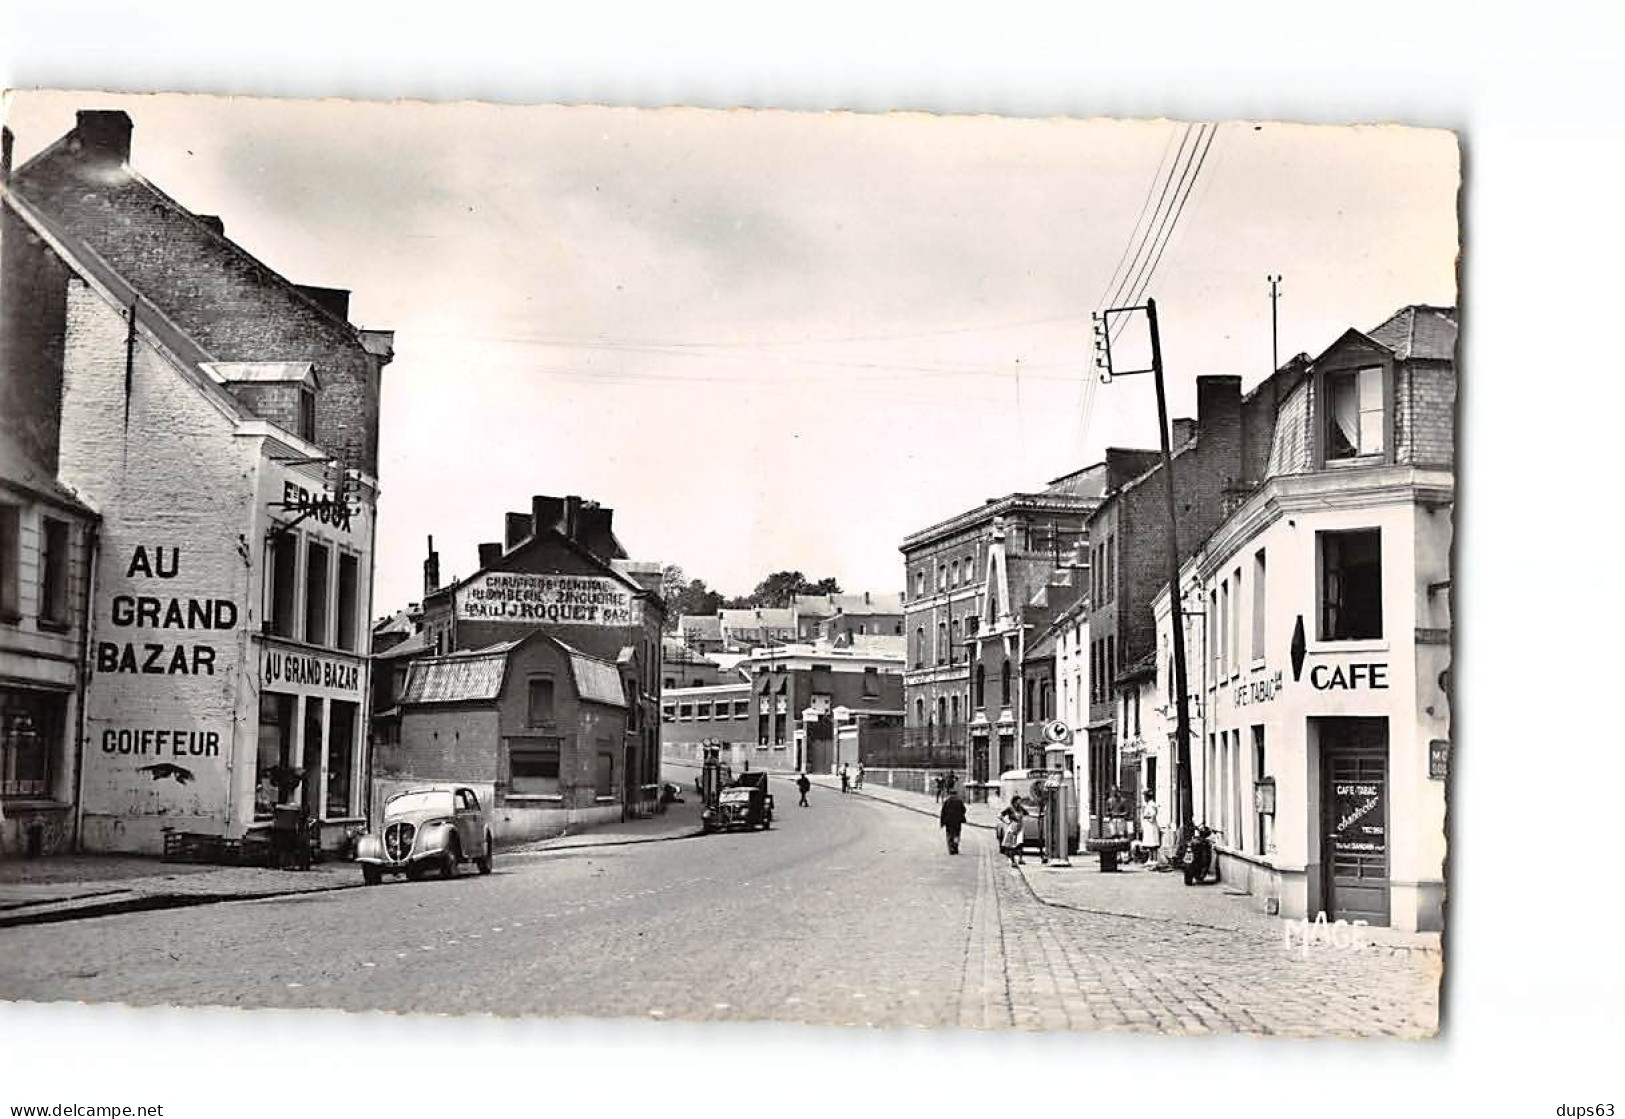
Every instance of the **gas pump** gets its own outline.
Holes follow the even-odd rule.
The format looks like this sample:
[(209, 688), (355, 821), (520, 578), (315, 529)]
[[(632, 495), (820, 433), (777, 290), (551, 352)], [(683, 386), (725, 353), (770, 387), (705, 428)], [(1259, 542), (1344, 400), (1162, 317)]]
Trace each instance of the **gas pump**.
[(1070, 867), (1069, 856), (1073, 848), (1073, 838), (1078, 829), (1078, 809), (1075, 784), (1066, 770), (1065, 759), (1071, 736), (1070, 728), (1063, 722), (1056, 720), (1045, 725), (1045, 757), (1043, 839), (1043, 858), (1048, 865), (1056, 867)]
[(723, 762), (721, 757), (722, 745), (720, 741), (713, 740), (702, 744), (703, 757), (700, 781), (701, 819), (703, 831), (712, 831), (719, 823), (718, 807), (722, 790), (731, 780), (731, 770)]

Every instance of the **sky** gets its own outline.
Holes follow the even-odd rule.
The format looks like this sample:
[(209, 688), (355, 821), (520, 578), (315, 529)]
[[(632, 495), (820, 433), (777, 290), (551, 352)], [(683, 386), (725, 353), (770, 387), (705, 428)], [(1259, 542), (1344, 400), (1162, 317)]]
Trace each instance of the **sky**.
[[(501, 538), (504, 510), (528, 510), (531, 494), (577, 494), (615, 509), (615, 531), (634, 558), (675, 564), (727, 594), (743, 594), (774, 569), (837, 577), (847, 590), (900, 590), (902, 537), (964, 509), (1097, 461), (1106, 446), (1156, 446), (1156, 409), (1149, 377), (1100, 384), (1092, 365), (1091, 317), (1132, 263), (1158, 305), (1172, 414), (1193, 415), (1196, 376), (1237, 373), (1249, 389), (1271, 370), (1269, 275), (1280, 275), (1279, 357), (1320, 352), (1348, 327), (1370, 329), (1404, 304), (1456, 302), (1458, 158), (1456, 136), (1436, 129), (1225, 122), (1208, 131), (1172, 121), (400, 103), (28, 92), (7, 104), (20, 162), (71, 129), (76, 108), (124, 108), (133, 118), (132, 166), (194, 212), (221, 215), (230, 238), (295, 282), (351, 289), (354, 324), (395, 331), (396, 360), (384, 371), (375, 615), (419, 599), (426, 536), (434, 535), (444, 576), (471, 574), (479, 541)], [(1119, 356), (1137, 365), (1146, 345), (1143, 320), (1120, 323)], [(1160, 255), (1134, 252), (1149, 226), (1172, 231)]]

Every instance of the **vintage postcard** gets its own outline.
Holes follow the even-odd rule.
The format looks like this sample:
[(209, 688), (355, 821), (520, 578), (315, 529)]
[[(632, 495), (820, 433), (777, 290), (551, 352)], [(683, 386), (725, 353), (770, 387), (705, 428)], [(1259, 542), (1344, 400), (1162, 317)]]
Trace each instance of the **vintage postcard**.
[(1429, 1037), (1437, 1031), (1447, 890), (1460, 155), (1453, 133), (1400, 127), (299, 101), (31, 92), (8, 96), (0, 205), (0, 1000), (1030, 1030)]

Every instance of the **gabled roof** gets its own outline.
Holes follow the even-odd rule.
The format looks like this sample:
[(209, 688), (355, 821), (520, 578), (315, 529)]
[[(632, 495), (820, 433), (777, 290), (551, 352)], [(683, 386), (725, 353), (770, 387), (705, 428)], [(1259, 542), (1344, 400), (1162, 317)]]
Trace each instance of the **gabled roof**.
[(556, 639), (551, 639), (566, 654), (577, 693), (581, 700), (624, 709), (627, 705), (620, 674), (615, 665), (586, 653)]
[(745, 631), (764, 628), (777, 629), (794, 629), (796, 625), (795, 611), (790, 608), (743, 608), (741, 609), (725, 609), (719, 612), (722, 626), (729, 630), (740, 630)]
[(1425, 305), (1412, 305), (1403, 308), (1373, 330), (1366, 332), (1366, 336), (1393, 352), (1398, 361), (1423, 360), (1453, 361), (1458, 335), (1457, 308)]
[(506, 642), (484, 648), (417, 660), (411, 665), (400, 701), (401, 705), (490, 701), (499, 697), (505, 679), (508, 654), (519, 642)]
[(872, 593), (839, 593), (824, 595), (794, 595), (793, 608), (801, 614), (811, 617), (831, 617), (837, 614), (857, 616), (890, 615), (903, 613), (901, 595), (897, 593)]
[(409, 636), (397, 644), (381, 652), (374, 654), (374, 660), (390, 660), (422, 654), (428, 650), (429, 646), (427, 632), (421, 631)]

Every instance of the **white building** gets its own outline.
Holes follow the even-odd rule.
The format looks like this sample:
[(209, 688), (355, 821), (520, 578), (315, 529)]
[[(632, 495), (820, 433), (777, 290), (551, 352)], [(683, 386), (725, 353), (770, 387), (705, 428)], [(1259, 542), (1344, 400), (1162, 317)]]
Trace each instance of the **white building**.
[[(1450, 566), (1453, 497), (1454, 309), (1410, 306), (1368, 334), (1351, 331), (1283, 385), (1267, 481), (1223, 522), (1184, 569), (1193, 714), (1192, 752), (1195, 817), (1220, 829), (1220, 874), (1260, 897), (1275, 900), (1283, 916), (1357, 920), (1414, 931), (1442, 928), (1445, 794), (1449, 744)], [(1158, 670), (1165, 681), (1171, 644), (1166, 587), (1158, 602)]]

